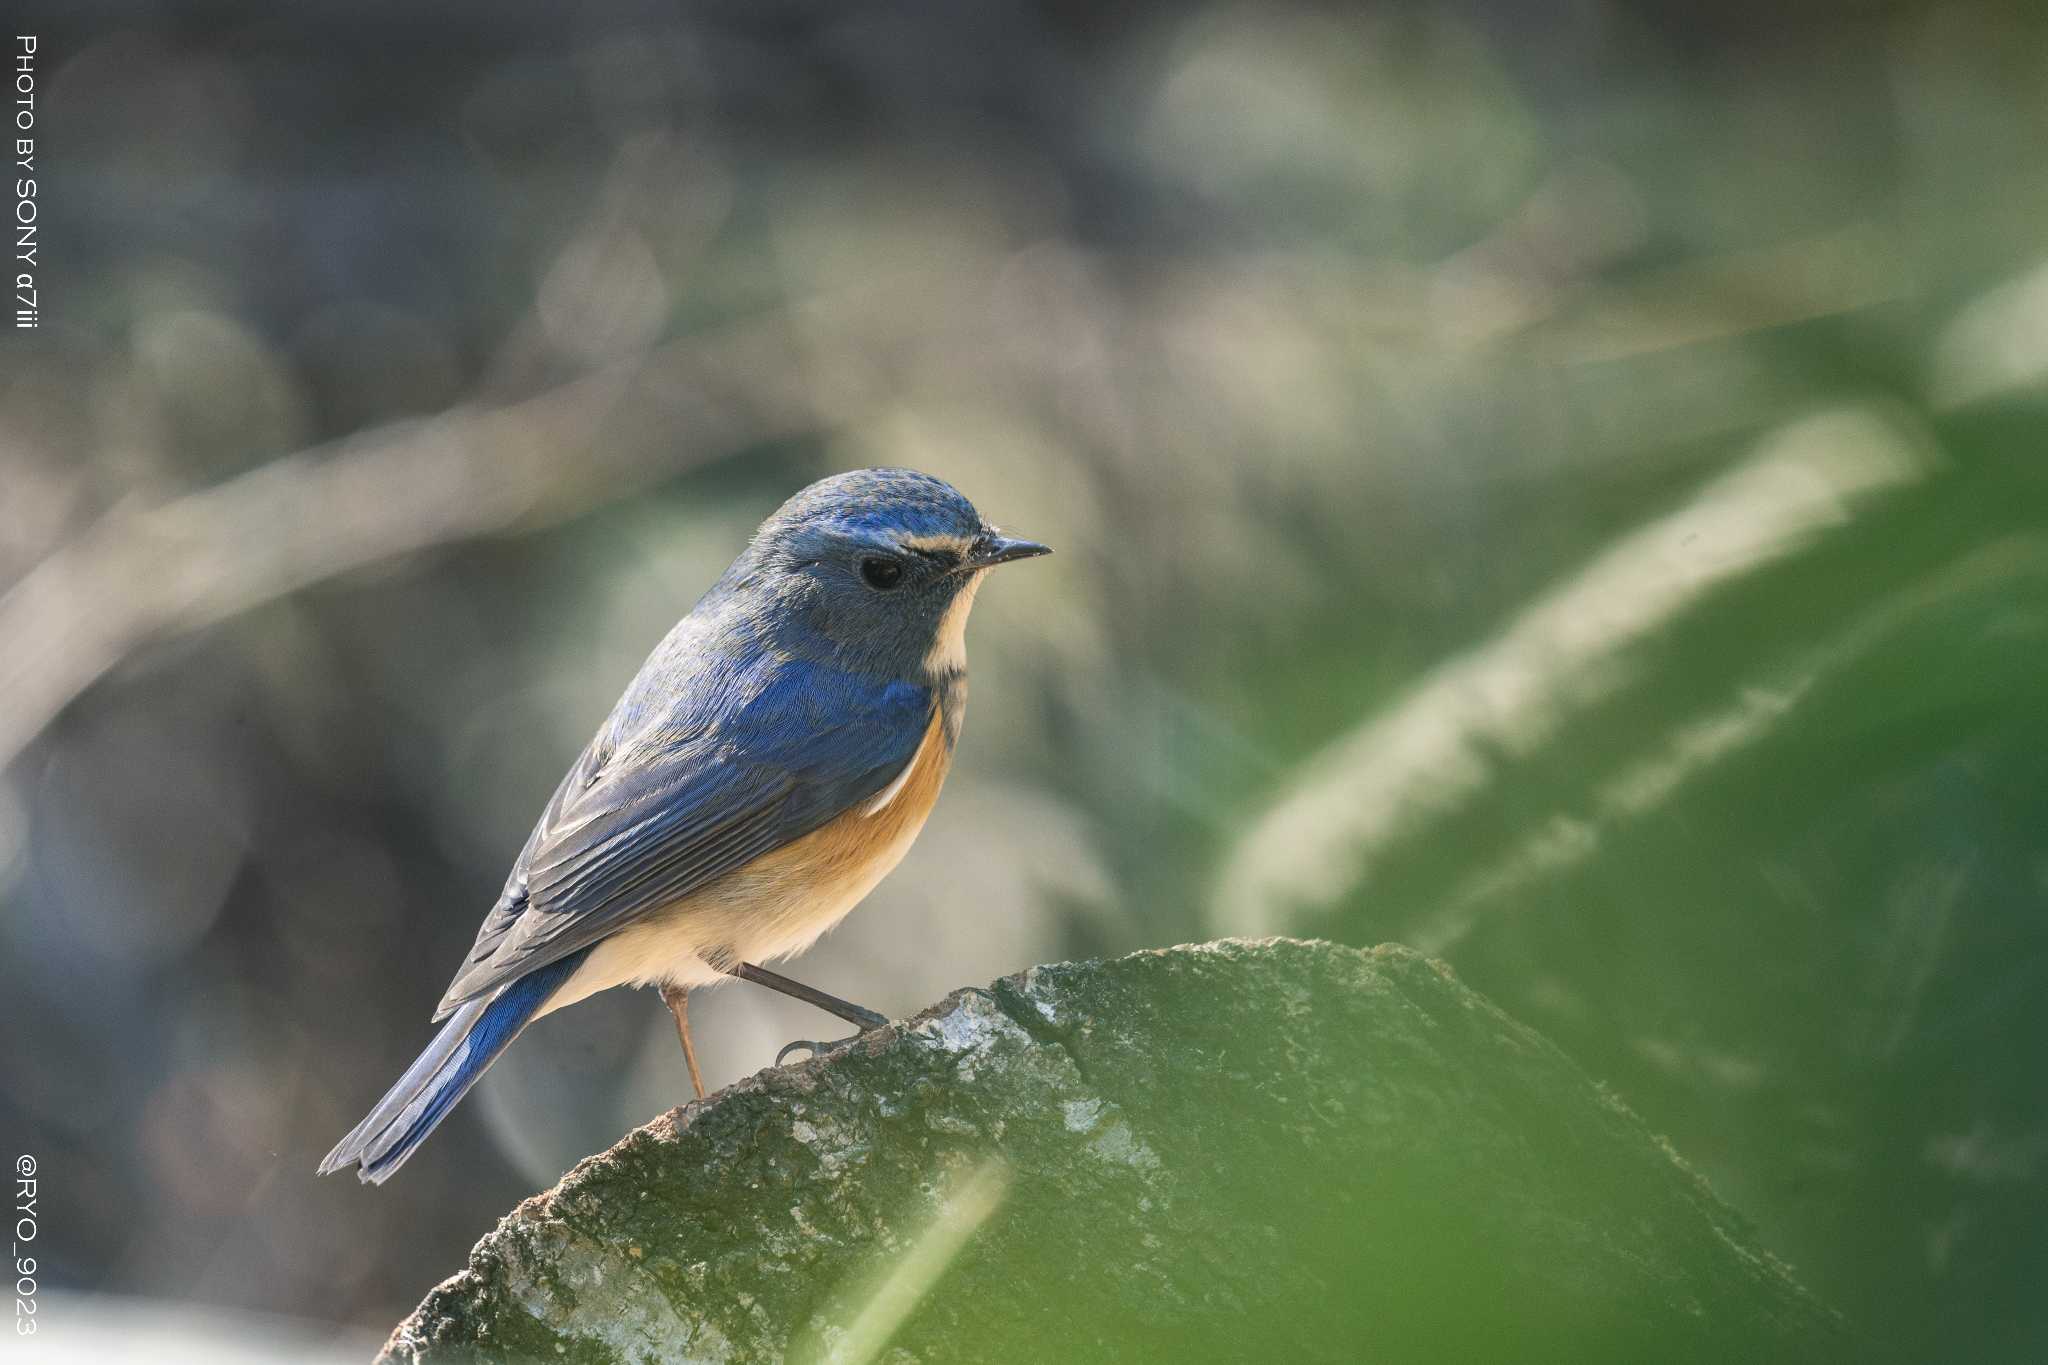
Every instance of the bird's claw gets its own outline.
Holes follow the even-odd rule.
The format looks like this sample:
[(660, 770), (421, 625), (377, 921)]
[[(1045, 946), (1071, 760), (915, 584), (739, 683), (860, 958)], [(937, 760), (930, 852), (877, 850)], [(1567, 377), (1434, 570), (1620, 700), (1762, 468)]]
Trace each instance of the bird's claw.
[(774, 1065), (781, 1066), (790, 1053), (799, 1050), (806, 1050), (814, 1057), (822, 1052), (824, 1045), (814, 1040), (795, 1040), (782, 1047), (776, 1055)]
[(814, 1057), (822, 1055), (827, 1051), (834, 1050), (865, 1036), (879, 1028), (887, 1026), (890, 1021), (879, 1015), (872, 1015), (876, 1022), (861, 1026), (855, 1034), (840, 1039), (823, 1041), (805, 1040), (795, 1040), (785, 1045), (776, 1055), (775, 1065), (781, 1066), (790, 1053), (799, 1050), (806, 1050)]

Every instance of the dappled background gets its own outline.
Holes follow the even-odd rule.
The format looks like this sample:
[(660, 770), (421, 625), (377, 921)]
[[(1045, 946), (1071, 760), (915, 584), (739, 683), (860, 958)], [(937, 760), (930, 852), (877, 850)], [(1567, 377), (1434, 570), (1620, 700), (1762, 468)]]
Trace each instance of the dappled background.
[[(975, 689), (959, 766), (906, 864), (797, 974), (893, 1014), (1033, 962), (1244, 932), (1423, 947), (1558, 1043), (1672, 1138), (1808, 1284), (1919, 1359), (2037, 1360), (2048, 1348), (2048, 458), (2048, 21), (2028, 5), (1551, 3), (1353, 6), (583, 5), (546, 18), (494, 6), (33, 5), (14, 25), (39, 34), (43, 329), (0, 340), (0, 1136), (43, 1163), (45, 1281), (62, 1290), (311, 1319), (311, 1336), (385, 1329), (515, 1201), (689, 1092), (667, 1015), (651, 996), (614, 993), (538, 1024), (388, 1188), (310, 1173), (428, 1036), (427, 1016), (546, 796), (643, 656), (784, 495), (835, 468), (906, 463), (952, 479), (991, 517), (1060, 550), (989, 585), (970, 633)], [(713, 1083), (732, 1081), (831, 1021), (739, 986), (692, 1010)]]

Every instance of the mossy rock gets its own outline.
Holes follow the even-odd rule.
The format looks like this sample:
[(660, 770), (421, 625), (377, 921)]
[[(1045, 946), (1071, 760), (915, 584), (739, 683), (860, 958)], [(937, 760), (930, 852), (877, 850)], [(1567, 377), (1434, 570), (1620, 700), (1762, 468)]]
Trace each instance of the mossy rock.
[(512, 1212), (392, 1336), (384, 1361), (823, 1361), (1824, 1361), (1868, 1356), (1724, 1203), (1621, 1103), (1544, 1040), (1413, 951), (1276, 940), (1222, 942), (1035, 969), (971, 991), (802, 1065), (768, 1070), (640, 1129)]

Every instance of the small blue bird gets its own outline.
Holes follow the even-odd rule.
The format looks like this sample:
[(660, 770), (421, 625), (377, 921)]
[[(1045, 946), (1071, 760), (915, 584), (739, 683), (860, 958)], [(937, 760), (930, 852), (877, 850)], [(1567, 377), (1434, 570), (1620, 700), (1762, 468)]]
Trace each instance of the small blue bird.
[(933, 808), (962, 725), (966, 692), (964, 627), (985, 570), (1049, 550), (1002, 533), (946, 482), (911, 470), (877, 469), (839, 474), (803, 488), (761, 526), (744, 552), (654, 651), (548, 803), (433, 1018), (448, 1021), (399, 1081), (319, 1165), (322, 1175), (357, 1165), (361, 1180), (380, 1183), (394, 1173), (531, 1020), (614, 985), (656, 985), (673, 1015), (696, 1093), (705, 1094), (687, 1024), (687, 992), (737, 976), (812, 1003), (866, 1030), (888, 1022), (880, 1015), (768, 971), (758, 964), (802, 951), (845, 916), (902, 858)]

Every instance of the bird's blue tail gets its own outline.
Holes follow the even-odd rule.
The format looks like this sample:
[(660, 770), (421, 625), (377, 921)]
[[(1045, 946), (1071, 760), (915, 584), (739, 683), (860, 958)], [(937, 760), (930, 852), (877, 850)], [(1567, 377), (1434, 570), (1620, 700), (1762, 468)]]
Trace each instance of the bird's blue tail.
[(317, 1168), (322, 1176), (358, 1164), (361, 1181), (380, 1184), (400, 1167), (590, 953), (587, 949), (536, 970), (509, 984), (492, 997), (463, 1005), (449, 1018), (435, 1038), (362, 1122), (338, 1143)]

